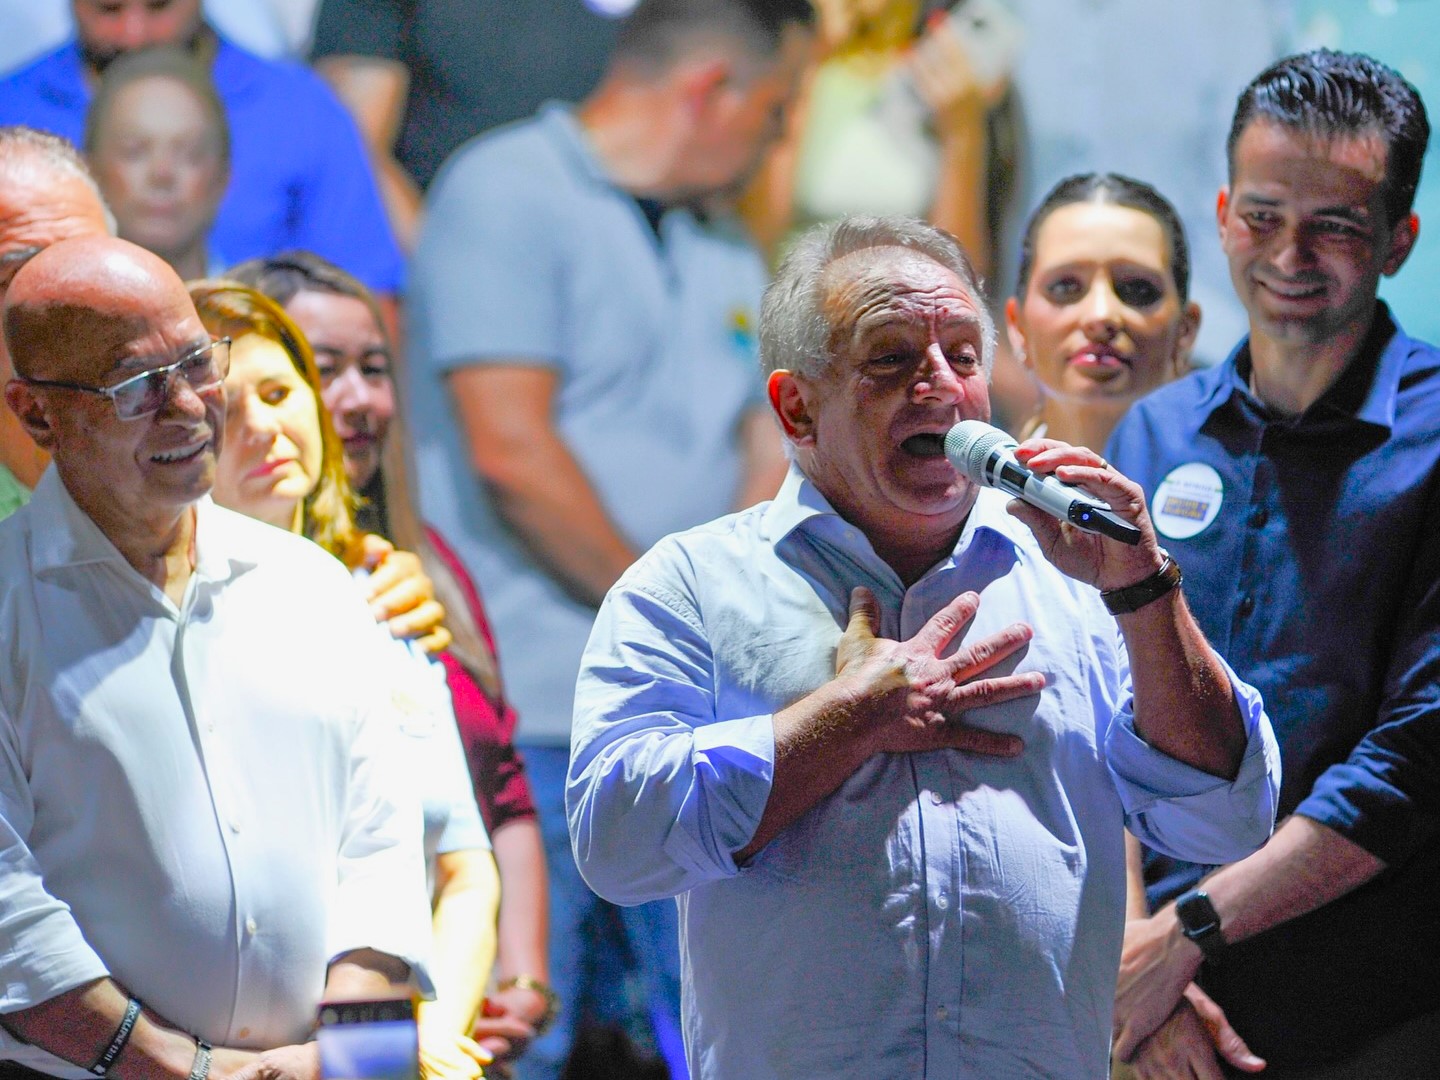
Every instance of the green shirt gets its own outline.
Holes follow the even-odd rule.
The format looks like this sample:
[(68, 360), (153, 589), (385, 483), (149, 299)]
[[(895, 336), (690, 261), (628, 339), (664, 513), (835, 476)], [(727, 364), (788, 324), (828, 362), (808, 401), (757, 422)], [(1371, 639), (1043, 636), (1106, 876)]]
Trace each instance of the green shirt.
[(0, 464), (0, 521), (7, 517), (29, 501), (30, 491), (16, 479), (12, 473), (4, 466)]

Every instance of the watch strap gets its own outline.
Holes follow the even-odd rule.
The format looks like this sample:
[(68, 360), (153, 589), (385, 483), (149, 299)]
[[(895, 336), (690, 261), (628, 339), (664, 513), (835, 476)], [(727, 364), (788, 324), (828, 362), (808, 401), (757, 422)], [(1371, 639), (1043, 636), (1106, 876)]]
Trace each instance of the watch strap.
[(1129, 586), (1101, 591), (1101, 597), (1107, 609), (1113, 615), (1120, 615), (1134, 612), (1165, 595), (1181, 585), (1184, 576), (1179, 566), (1166, 550), (1161, 549), (1164, 561), (1159, 569), (1149, 577)]

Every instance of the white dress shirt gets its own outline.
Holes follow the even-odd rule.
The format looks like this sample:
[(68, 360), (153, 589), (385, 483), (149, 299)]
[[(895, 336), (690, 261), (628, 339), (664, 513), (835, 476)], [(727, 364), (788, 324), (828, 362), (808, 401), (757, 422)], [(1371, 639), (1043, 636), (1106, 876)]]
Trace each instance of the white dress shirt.
[[(343, 566), (312, 543), (202, 501), (196, 506), (196, 567), (179, 608), (130, 566), (71, 498), (52, 467), (42, 479), (30, 504), (0, 525), (0, 1013), (25, 1009), (108, 973), (159, 1014), (217, 1045), (259, 1048), (305, 1040), (333, 956), (367, 946), (423, 966), (430, 934), (418, 801), (397, 766), (396, 729), (372, 620)], [(0, 1032), (0, 1055), (53, 1074), (80, 1077), (86, 1073)]]
[[(1231, 677), (1249, 741), (1233, 782), (1200, 772), (1149, 747), (1135, 732), (1128, 657), (1119, 630), (1094, 589), (1059, 573), (993, 490), (982, 490), (953, 552), (908, 588), (794, 466), (775, 501), (667, 539), (638, 561), (616, 584), (601, 609), (580, 676), (567, 803), (577, 861), (596, 892), (621, 904), (679, 895), (686, 1034), (691, 1074), (698, 1078), (1092, 1078), (1105, 1076), (1124, 910), (1124, 824), (1153, 846), (1204, 862), (1227, 862), (1253, 852), (1271, 833), (1279, 785), (1279, 753), (1256, 691)], [(876, 755), (743, 866), (731, 856), (751, 839), (769, 798), (774, 766), (773, 713), (830, 680), (853, 586), (871, 587), (881, 605), (880, 635), (907, 640), (943, 605), (966, 589), (980, 592), (980, 610), (961, 638), (974, 641), (1021, 619), (1034, 627), (1034, 640), (997, 670), (1044, 671), (1048, 681), (1042, 694), (968, 712), (969, 723), (1023, 737), (1023, 754), (1008, 760), (952, 751)]]

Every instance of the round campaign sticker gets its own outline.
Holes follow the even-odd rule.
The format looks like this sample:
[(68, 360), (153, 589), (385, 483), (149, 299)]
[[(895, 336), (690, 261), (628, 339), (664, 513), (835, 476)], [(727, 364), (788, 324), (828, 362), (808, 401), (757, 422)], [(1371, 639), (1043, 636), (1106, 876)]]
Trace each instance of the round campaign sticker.
[(1170, 539), (1187, 539), (1198, 534), (1211, 524), (1219, 512), (1223, 499), (1223, 484), (1217, 471), (1209, 465), (1201, 463), (1189, 463), (1172, 470), (1159, 485), (1152, 500), (1151, 514), (1157, 531)]

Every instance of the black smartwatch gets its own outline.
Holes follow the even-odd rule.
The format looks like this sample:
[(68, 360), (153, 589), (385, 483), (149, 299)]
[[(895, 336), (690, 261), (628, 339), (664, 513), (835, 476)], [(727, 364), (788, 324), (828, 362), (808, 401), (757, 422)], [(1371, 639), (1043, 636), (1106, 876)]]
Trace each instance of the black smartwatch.
[(1175, 903), (1175, 910), (1184, 935), (1199, 947), (1207, 961), (1217, 962), (1227, 946), (1221, 930), (1221, 920), (1205, 891), (1193, 889), (1178, 897)]

